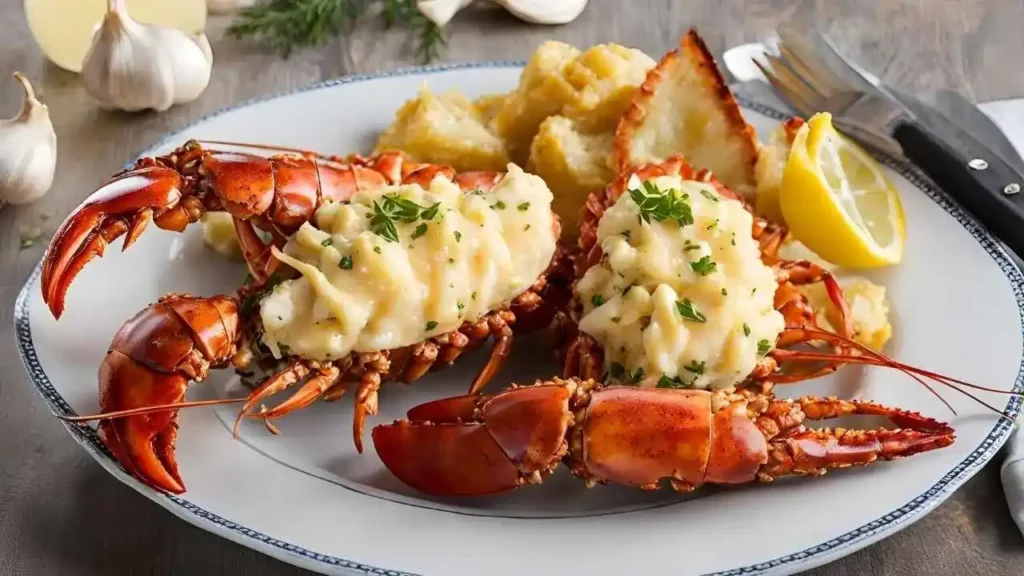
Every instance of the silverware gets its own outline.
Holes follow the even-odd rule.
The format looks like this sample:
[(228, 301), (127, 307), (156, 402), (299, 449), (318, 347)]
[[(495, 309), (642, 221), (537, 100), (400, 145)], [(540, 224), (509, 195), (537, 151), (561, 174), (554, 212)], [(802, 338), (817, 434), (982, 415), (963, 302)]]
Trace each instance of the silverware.
[(943, 125), (942, 131), (930, 129), (914, 111), (893, 95), (858, 76), (859, 81), (851, 80), (851, 73), (839, 74), (821, 56), (831, 52), (814, 47), (814, 43), (788, 30), (779, 32), (778, 54), (765, 53), (764, 62), (755, 60), (776, 93), (806, 118), (822, 110), (832, 114), (834, 125), (850, 137), (872, 148), (906, 157), (920, 168), (951, 197), (961, 204), (1015, 252), (1024, 255), (1024, 195), (1020, 194), (1024, 185), (1024, 176), (986, 145), (937, 113), (928, 121)]
[[(823, 48), (816, 53), (839, 70), (840, 75), (858, 78), (862, 86), (867, 85), (898, 101), (912, 111), (925, 126), (931, 129), (942, 139), (958, 138), (957, 131), (963, 132), (988, 148), (1018, 172), (1024, 173), (1024, 161), (1006, 135), (987, 114), (958, 92), (949, 90), (927, 92), (915, 97), (888, 86), (839, 50), (827, 35), (814, 30), (810, 35), (816, 48)], [(957, 130), (950, 134), (943, 134), (954, 126)], [(935, 117), (934, 112), (940, 113), (942, 117)]]

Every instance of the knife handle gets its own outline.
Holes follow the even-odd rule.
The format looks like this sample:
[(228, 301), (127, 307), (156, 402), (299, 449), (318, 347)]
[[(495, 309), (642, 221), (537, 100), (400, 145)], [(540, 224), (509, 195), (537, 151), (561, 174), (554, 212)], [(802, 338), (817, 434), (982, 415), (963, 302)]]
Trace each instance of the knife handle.
[(1024, 178), (984, 145), (972, 139), (964, 139), (958, 142), (959, 150), (947, 144), (918, 123), (908, 120), (897, 126), (893, 133), (907, 158), (923, 170), (938, 186), (967, 210), (978, 221), (1019, 256), (1024, 257)]

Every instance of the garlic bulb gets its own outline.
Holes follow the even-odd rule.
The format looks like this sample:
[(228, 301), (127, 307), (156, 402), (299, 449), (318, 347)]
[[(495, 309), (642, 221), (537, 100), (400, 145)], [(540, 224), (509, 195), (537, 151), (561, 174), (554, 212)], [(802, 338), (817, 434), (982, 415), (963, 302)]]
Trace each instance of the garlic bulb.
[(576, 19), (583, 11), (587, 4), (587, 0), (494, 0), (504, 7), (519, 19), (536, 24), (559, 25), (568, 23)]
[[(516, 17), (529, 23), (554, 25), (565, 24), (574, 20), (580, 15), (587, 5), (587, 0), (493, 0), (498, 4), (502, 6)], [(452, 19), (457, 12), (471, 4), (475, 0), (418, 0), (417, 9), (433, 22), (439, 26), (443, 27)]]
[(192, 101), (204, 91), (210, 80), (212, 64), (212, 51), (205, 34), (192, 37), (172, 27), (138, 23), (129, 16), (124, 6), (125, 0), (108, 0), (108, 12), (96, 34), (83, 62), (82, 75), (86, 91), (105, 108), (138, 111), (148, 109), (163, 111), (174, 105)]
[(417, 3), (417, 9), (432, 22), (441, 27), (445, 26), (454, 16), (459, 11), (472, 3), (475, 0), (419, 0)]
[(242, 8), (247, 8), (252, 6), (255, 4), (255, 0), (207, 0), (207, 7), (210, 13), (219, 14), (226, 13), (230, 13)]
[(15, 72), (14, 77), (22, 84), (24, 95), (22, 110), (16, 117), (0, 121), (0, 203), (23, 204), (34, 201), (46, 193), (52, 184), (56, 161), (56, 137), (48, 112), (48, 108), (37, 99), (30, 83), (20, 72)]

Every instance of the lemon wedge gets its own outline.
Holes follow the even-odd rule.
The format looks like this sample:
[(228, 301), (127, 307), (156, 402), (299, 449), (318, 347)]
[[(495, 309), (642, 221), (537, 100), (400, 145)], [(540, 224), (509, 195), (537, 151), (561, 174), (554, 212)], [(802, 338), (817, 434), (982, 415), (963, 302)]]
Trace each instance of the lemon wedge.
[(896, 264), (902, 259), (905, 240), (905, 217), (898, 192), (871, 155), (834, 129), (830, 113), (819, 113), (812, 117), (797, 133), (784, 170), (779, 196), (779, 202), (783, 218), (796, 239), (822, 258), (841, 267), (870, 268)]

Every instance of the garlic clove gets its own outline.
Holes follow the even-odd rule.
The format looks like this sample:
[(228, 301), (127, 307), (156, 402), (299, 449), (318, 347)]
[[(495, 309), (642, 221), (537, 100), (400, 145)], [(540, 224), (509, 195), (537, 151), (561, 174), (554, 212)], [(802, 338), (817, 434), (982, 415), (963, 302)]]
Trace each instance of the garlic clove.
[(46, 193), (52, 185), (56, 161), (56, 137), (47, 107), (36, 98), (33, 87), (26, 77), (19, 72), (15, 72), (14, 77), (22, 84), (24, 95), (22, 111), (16, 117), (0, 121), (0, 203), (23, 204), (34, 201)]
[(165, 111), (173, 105), (189, 102), (198, 97), (209, 84), (212, 67), (212, 51), (205, 34), (194, 38), (172, 27), (138, 23), (129, 16), (124, 6), (125, 0), (108, 0), (108, 12), (96, 33), (82, 66), (83, 81), (87, 92), (105, 108), (135, 112), (147, 109)]
[(219, 14), (231, 13), (243, 8), (251, 7), (255, 4), (255, 0), (207, 0), (207, 6), (210, 13)]
[(438, 26), (443, 27), (452, 19), (457, 12), (471, 4), (475, 0), (419, 0), (416, 5), (418, 10), (431, 21)]
[(211, 78), (212, 50), (204, 33), (195, 38), (174, 29), (162, 27), (150, 27), (150, 31), (163, 48), (165, 63), (172, 71), (173, 82), (173, 104), (180, 104), (189, 102), (197, 98), (207, 87)]
[(587, 4), (587, 0), (494, 0), (514, 15), (524, 21), (537, 24), (558, 25), (569, 23), (577, 18), (583, 11)]

